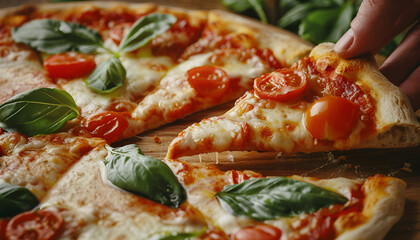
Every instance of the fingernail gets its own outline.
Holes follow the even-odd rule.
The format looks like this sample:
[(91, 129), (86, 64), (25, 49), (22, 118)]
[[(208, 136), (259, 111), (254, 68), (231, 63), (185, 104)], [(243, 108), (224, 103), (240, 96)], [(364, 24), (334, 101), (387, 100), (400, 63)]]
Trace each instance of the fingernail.
[(345, 52), (350, 48), (353, 43), (354, 39), (354, 34), (352, 29), (350, 28), (339, 40), (335, 45), (334, 49), (336, 53), (341, 53)]

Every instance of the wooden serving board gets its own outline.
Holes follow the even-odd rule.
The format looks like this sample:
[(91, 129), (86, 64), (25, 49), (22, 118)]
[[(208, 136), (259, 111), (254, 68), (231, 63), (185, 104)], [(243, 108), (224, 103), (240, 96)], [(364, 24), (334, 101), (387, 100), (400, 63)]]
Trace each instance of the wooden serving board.
[[(381, 174), (401, 178), (407, 183), (405, 207), (403, 218), (391, 229), (385, 240), (398, 239), (411, 240), (420, 239), (420, 147), (405, 149), (372, 149), (304, 154), (291, 154), (248, 152), (211, 153), (180, 159), (191, 162), (202, 162), (213, 164), (223, 170), (253, 170), (268, 176), (278, 176), (301, 175), (322, 178), (346, 177), (353, 178), (365, 178), (377, 174)], [(165, 157), (167, 148), (172, 140), (181, 131), (191, 124), (212, 116), (220, 115), (233, 106), (233, 101), (224, 105), (194, 114), (186, 118), (126, 140), (113, 144), (117, 146), (133, 143), (138, 144), (145, 154), (161, 159)], [(156, 0), (149, 1), (158, 4), (196, 9), (225, 9), (221, 4), (221, 0), (209, 1), (187, 0)], [(0, 0), (0, 8), (31, 3), (46, 3), (51, 1), (43, 0)], [(276, 0), (267, 0), (268, 9), (275, 9)], [(277, 13), (272, 11), (268, 17), (273, 18)], [(128, 0), (128, 2), (148, 2), (139, 0)]]

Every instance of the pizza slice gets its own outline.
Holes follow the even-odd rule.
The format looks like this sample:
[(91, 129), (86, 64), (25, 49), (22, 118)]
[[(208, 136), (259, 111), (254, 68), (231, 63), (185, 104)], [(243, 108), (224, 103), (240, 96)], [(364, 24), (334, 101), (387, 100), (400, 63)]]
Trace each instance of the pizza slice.
[(254, 90), (249, 91), (237, 101), (233, 108), (221, 116), (209, 118), (193, 125), (180, 133), (170, 144), (167, 157), (172, 158), (216, 151), (243, 150), (276, 151), (289, 153), (340, 150), (360, 148), (392, 148), (416, 146), (420, 141), (419, 124), (407, 99), (397, 87), (388, 82), (378, 70), (373, 60), (366, 58), (343, 60), (334, 53), (332, 44), (325, 43), (314, 48), (309, 56), (300, 60), (289, 69), (281, 69), (254, 79)]
[[(27, 18), (12, 30), (13, 41), (29, 45), (41, 53), (43, 65), (47, 74), (59, 88), (63, 89), (72, 95), (81, 112), (80, 125), (86, 127), (92, 135), (106, 139), (110, 143), (129, 137), (184, 117), (195, 112), (235, 99), (252, 87), (252, 79), (260, 75), (281, 67), (288, 66), (301, 57), (307, 54), (312, 46), (290, 33), (230, 14), (216, 11), (197, 11), (157, 6), (152, 4), (134, 4), (130, 5), (114, 3), (100, 4), (71, 4), (42, 5), (27, 9)], [(63, 32), (55, 29), (68, 29)], [(216, 91), (206, 91), (210, 88)]]
[(98, 138), (89, 138), (90, 134), (81, 132), (77, 134), (74, 130), (73, 133), (62, 133), (43, 135), (39, 135), (31, 137), (15, 132), (4, 132), (0, 134), (0, 181), (7, 183), (24, 187), (29, 190), (36, 196), (38, 200), (42, 200), (51, 188), (67, 171), (76, 162), (85, 155), (89, 155), (90, 151), (107, 143), (103, 140)]
[[(154, 91), (145, 97), (138, 105), (131, 115), (135, 120), (133, 130), (136, 134), (175, 121), (193, 113), (219, 105), (238, 98), (246, 91), (252, 88), (253, 78), (278, 68), (289, 66), (295, 61), (309, 52), (311, 45), (301, 40), (296, 36), (288, 32), (278, 29), (222, 11), (209, 11), (207, 24), (199, 40), (185, 50), (180, 59), (180, 64), (169, 70)], [(128, 133), (126, 137), (134, 134)]]
[(41, 236), (48, 236), (52, 239), (174, 239), (182, 238), (205, 239), (230, 239), (245, 240), (252, 236), (256, 239), (382, 239), (389, 230), (400, 218), (403, 210), (405, 183), (399, 179), (378, 175), (365, 180), (340, 178), (330, 179), (320, 179), (296, 176), (286, 177), (264, 177), (260, 174), (252, 171), (234, 171), (222, 172), (212, 165), (186, 163), (181, 161), (168, 159), (164, 161), (144, 156), (136, 145), (127, 145), (119, 148), (99, 147), (84, 156), (67, 171), (50, 190), (48, 194), (34, 210), (21, 213), (5, 220), (4, 234), (11, 240), (34, 232)]

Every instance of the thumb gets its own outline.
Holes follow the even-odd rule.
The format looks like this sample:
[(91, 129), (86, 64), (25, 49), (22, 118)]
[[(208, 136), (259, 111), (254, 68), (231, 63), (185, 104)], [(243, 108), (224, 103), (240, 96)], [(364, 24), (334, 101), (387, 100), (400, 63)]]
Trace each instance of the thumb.
[(403, 0), (399, 1), (391, 0), (364, 0), (359, 9), (358, 13), (351, 23), (351, 27), (336, 44), (335, 50), (342, 58), (349, 58), (368, 53), (376, 53), (388, 43), (392, 39), (415, 21), (420, 12), (420, 1), (416, 0)]

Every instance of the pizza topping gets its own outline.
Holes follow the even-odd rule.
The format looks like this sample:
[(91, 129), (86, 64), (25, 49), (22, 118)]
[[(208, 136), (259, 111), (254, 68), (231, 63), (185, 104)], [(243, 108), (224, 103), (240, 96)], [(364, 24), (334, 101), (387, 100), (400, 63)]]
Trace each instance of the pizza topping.
[(177, 18), (171, 15), (165, 14), (156, 13), (154, 14), (150, 14), (140, 19), (132, 26), (130, 30), (124, 38), (119, 46), (119, 52), (123, 53), (132, 51), (137, 49), (143, 46), (149, 42), (149, 41), (168, 30), (172, 24), (174, 24), (177, 20)]
[(311, 213), (321, 208), (329, 206), (333, 204), (343, 204), (348, 201), (346, 198), (336, 193), (316, 186), (311, 184), (288, 178), (282, 177), (274, 177), (272, 178), (251, 179), (239, 184), (225, 186), (223, 190), (216, 195), (223, 208), (237, 216), (245, 216), (257, 220), (268, 220), (283, 217), (295, 216), (304, 213)]
[(71, 95), (63, 90), (48, 88), (40, 88), (33, 90), (24, 92), (13, 97), (0, 105), (0, 127), (6, 130), (19, 132), (31, 136), (39, 134), (45, 134), (54, 133), (60, 131), (68, 121), (80, 115), (79, 111)]
[(201, 231), (189, 233), (179, 233), (175, 232), (169, 233), (159, 237), (158, 237), (152, 239), (159, 240), (175, 240), (173, 239), (180, 240), (187, 240), (194, 239), (198, 238), (206, 233), (206, 228), (203, 228)]
[(50, 77), (55, 78), (65, 78), (63, 79), (79, 78), (85, 76), (90, 73), (95, 69), (96, 65), (95, 61), (93, 56), (80, 53), (72, 52), (67, 52), (61, 54), (53, 55), (49, 57), (45, 60), (43, 64), (45, 69)]
[(186, 75), (189, 83), (197, 92), (200, 96), (204, 97), (215, 98), (220, 96), (227, 91), (229, 87), (230, 79), (226, 72), (222, 69), (218, 67), (214, 66), (203, 66), (197, 67), (191, 69), (187, 71)]
[(280, 69), (270, 73), (266, 74), (254, 80), (254, 87), (255, 93), (259, 98), (264, 99), (268, 99), (275, 100), (283, 102), (293, 100), (298, 98), (305, 92), (308, 82), (306, 75), (304, 73), (290, 69)]
[(126, 77), (126, 71), (118, 57), (113, 57), (98, 65), (98, 66), (88, 78), (86, 81), (87, 85), (93, 90), (100, 93), (109, 93), (124, 85), (124, 81)]
[(0, 184), (0, 218), (11, 217), (21, 212), (28, 211), (32, 209), (39, 204), (38, 200), (31, 191), (23, 187), (10, 184), (4, 182)]
[(102, 39), (99, 33), (80, 24), (48, 19), (44, 19), (40, 20), (34, 20), (29, 22), (18, 28), (12, 29), (12, 36), (15, 42), (24, 43), (40, 51), (52, 54), (56, 54), (68, 51), (75, 51), (85, 53), (89, 53), (95, 51), (98, 47), (102, 45)]
[(85, 119), (84, 125), (88, 130), (94, 137), (100, 137), (104, 139), (109, 143), (115, 142), (121, 138), (124, 132), (127, 128), (129, 124), (126, 118), (120, 113), (112, 111), (104, 111), (106, 112), (101, 112), (90, 116)]
[(25, 239), (29, 239), (50, 240), (55, 238), (58, 234), (63, 226), (64, 220), (62, 215), (55, 211), (46, 209), (45, 209), (34, 212), (25, 212), (18, 215), (12, 218), (9, 222), (6, 229), (6, 235), (7, 239), (12, 240)]
[(281, 230), (277, 228), (270, 225), (262, 224), (258, 224), (260, 225), (254, 225), (256, 226), (242, 228), (235, 233), (233, 239), (236, 240), (253, 240), (257, 239), (266, 240), (278, 240), (280, 239), (282, 234)]
[(338, 140), (347, 138), (351, 133), (358, 118), (358, 106), (345, 98), (334, 96), (325, 96), (313, 103), (307, 110), (304, 117), (306, 127), (313, 137), (317, 139)]
[(185, 190), (169, 167), (166, 164), (159, 160), (148, 156), (143, 155), (139, 147), (135, 143), (118, 148), (107, 147), (108, 151), (108, 154), (104, 162), (106, 166), (106, 176), (109, 181), (116, 186), (135, 194), (164, 205), (174, 208), (179, 208), (180, 206), (187, 198)]

